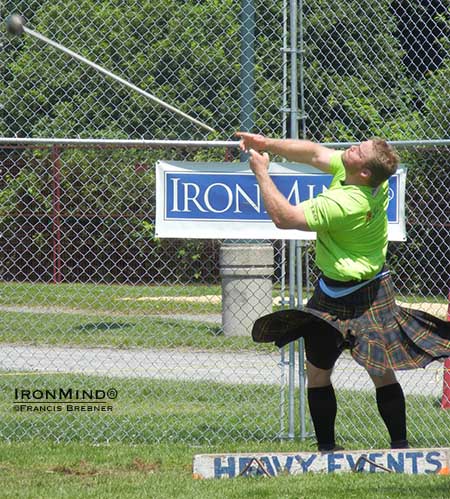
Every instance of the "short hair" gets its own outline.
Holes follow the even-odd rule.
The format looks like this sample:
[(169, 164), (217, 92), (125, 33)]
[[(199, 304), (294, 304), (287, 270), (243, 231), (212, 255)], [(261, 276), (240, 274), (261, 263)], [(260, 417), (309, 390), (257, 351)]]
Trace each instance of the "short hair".
[(371, 172), (370, 186), (377, 187), (396, 172), (399, 162), (399, 157), (395, 150), (383, 139), (376, 137), (369, 139), (372, 141), (374, 153), (372, 157), (368, 159), (365, 165)]

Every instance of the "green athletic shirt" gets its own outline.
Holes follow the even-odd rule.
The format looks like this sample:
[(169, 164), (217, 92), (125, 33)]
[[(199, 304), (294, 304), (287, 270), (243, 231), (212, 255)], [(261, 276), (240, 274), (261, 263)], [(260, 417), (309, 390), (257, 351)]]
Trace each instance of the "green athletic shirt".
[(342, 152), (337, 151), (331, 156), (330, 169), (333, 176), (329, 189), (315, 198), (302, 202), (306, 220), (310, 229), (317, 232), (316, 247), (316, 263), (325, 276), (338, 281), (361, 280), (370, 279), (380, 271), (385, 261), (388, 243), (388, 227), (386, 210), (388, 203), (388, 182), (386, 181), (376, 189), (366, 186), (344, 185), (346, 174), (342, 158)]

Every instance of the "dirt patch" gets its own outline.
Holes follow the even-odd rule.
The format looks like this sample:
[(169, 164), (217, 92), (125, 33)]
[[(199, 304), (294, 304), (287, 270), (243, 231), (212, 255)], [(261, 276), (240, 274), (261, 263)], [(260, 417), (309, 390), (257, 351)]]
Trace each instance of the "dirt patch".
[(106, 311), (71, 308), (62, 306), (48, 306), (50, 307), (39, 305), (0, 305), (0, 311), (5, 312), (22, 313), (45, 314), (58, 314), (81, 315), (91, 316), (112, 317), (110, 316), (121, 317), (131, 315), (123, 312)]
[[(157, 296), (159, 297), (152, 296), (132, 297), (118, 298), (117, 301), (145, 302), (170, 302), (193, 303), (221, 304), (222, 300), (222, 295), (203, 295), (201, 296)], [(274, 297), (273, 300), (273, 304), (277, 306), (281, 304), (281, 297)], [(289, 303), (289, 299), (287, 296), (285, 299), (285, 303)]]
[(112, 469), (99, 469), (94, 467), (83, 459), (78, 465), (73, 466), (59, 465), (51, 468), (47, 473), (55, 473), (70, 476), (74, 476), (83, 478), (104, 475), (108, 475), (120, 473), (129, 473), (129, 471), (135, 471), (141, 473), (155, 473), (161, 471), (161, 462), (147, 462), (142, 459), (137, 457), (129, 465), (124, 468)]
[(92, 467), (85, 461), (80, 461), (79, 465), (75, 467), (71, 467), (62, 465), (55, 466), (48, 471), (50, 473), (57, 473), (70, 476), (89, 477), (100, 475), (102, 473), (97, 469)]
[[(0, 311), (9, 312), (47, 314), (59, 314), (90, 315), (112, 317), (136, 316), (141, 314), (135, 314), (123, 312), (79, 309), (60, 306), (53, 306), (49, 307), (41, 306), (11, 305), (0, 305)], [(158, 301), (181, 302), (221, 304), (221, 296), (217, 295), (204, 295), (202, 296), (179, 296), (173, 297), (169, 296), (155, 297), (121, 298), (117, 300), (138, 301)], [(414, 302), (416, 303), (397, 301), (397, 304), (405, 308), (411, 308), (424, 311), (443, 319), (447, 319), (448, 309), (448, 304), (444, 303), (426, 302)], [(274, 306), (281, 305), (281, 298), (276, 296), (273, 300)], [(159, 314), (151, 314), (155, 317), (163, 317)], [(177, 318), (177, 313), (170, 317)], [(287, 297), (284, 304), (289, 303)], [(141, 315), (149, 316), (146, 313)]]
[[(201, 303), (220, 304), (222, 300), (221, 295), (204, 295), (200, 296), (149, 296), (121, 298), (117, 300), (124, 301), (157, 302), (159, 301), (189, 303)], [(411, 308), (427, 312), (438, 317), (445, 319), (447, 314), (448, 305), (444, 303), (424, 302), (418, 302), (414, 303), (398, 301), (397, 304), (405, 308)], [(273, 300), (273, 305), (281, 305), (281, 298), (276, 296)], [(289, 298), (285, 298), (285, 303), (289, 303)]]
[(131, 465), (131, 469), (136, 470), (140, 472), (153, 473), (160, 471), (161, 467), (161, 463), (159, 462), (146, 462), (143, 460), (139, 458), (135, 458), (132, 463)]
[(209, 303), (214, 304), (221, 303), (222, 299), (220, 295), (204, 295), (200, 296), (152, 296), (132, 297), (118, 298), (117, 301), (147, 302), (156, 302), (160, 301), (177, 302)]

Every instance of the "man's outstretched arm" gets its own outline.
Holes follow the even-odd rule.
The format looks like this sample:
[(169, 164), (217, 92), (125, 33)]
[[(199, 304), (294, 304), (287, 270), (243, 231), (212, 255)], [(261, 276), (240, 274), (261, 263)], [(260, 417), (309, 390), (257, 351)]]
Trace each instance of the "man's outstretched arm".
[(307, 224), (302, 205), (293, 206), (289, 202), (281, 193), (277, 188), (270, 177), (268, 172), (269, 164), (269, 157), (267, 153), (262, 154), (250, 148), (249, 153), (250, 154), (249, 163), (250, 167), (254, 173), (259, 184), (265, 208), (274, 224), (281, 229), (294, 229), (306, 231), (311, 230)]
[(236, 132), (236, 135), (241, 138), (240, 146), (241, 150), (247, 152), (252, 149), (258, 152), (266, 151), (283, 157), (291, 161), (308, 164), (317, 168), (326, 173), (331, 172), (329, 168), (331, 157), (335, 150), (326, 147), (308, 140), (286, 139), (276, 139), (265, 137), (261, 135), (244, 132)]

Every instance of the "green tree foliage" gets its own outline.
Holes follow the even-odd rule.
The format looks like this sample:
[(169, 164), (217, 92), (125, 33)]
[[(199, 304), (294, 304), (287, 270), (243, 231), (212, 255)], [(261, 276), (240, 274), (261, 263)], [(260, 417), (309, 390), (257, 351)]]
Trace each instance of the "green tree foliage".
[(450, 115), (450, 102), (448, 96), (448, 89), (450, 86), (450, 61), (447, 61), (445, 65), (430, 76), (424, 89), (424, 109), (425, 121), (429, 127), (430, 131), (430, 136), (434, 138), (447, 138), (449, 133)]
[[(79, 53), (166, 102), (222, 131), (232, 131), (239, 127), (240, 38), (239, 33), (239, 5), (232, 0), (209, 0), (201, 3), (176, 0), (154, 0), (150, 3), (83, 0), (68, 0), (62, 5), (58, 2), (45, 2), (33, 15), (35, 30)], [(33, 38), (10, 39), (19, 54), (8, 67), (12, 75), (2, 93), (3, 110), (0, 131), (1, 135), (138, 138), (205, 138), (204, 130), (127, 88)], [(262, 82), (257, 89), (259, 123), (264, 121), (275, 128), (274, 119), (278, 119), (281, 75), (269, 64), (274, 54), (279, 55), (279, 45), (272, 32), (261, 29), (257, 34), (259, 59), (265, 62), (256, 66), (256, 75)], [(273, 9), (277, 2), (266, 0), (264, 9)]]
[(395, 37), (396, 23), (389, 9), (390, 1), (369, 2), (365, 0), (349, 0), (345, 2), (338, 0), (317, 0), (307, 3), (305, 15), (306, 50), (305, 59), (307, 112), (310, 116), (307, 122), (309, 135), (317, 140), (334, 141), (361, 140), (369, 136), (389, 132), (386, 123), (409, 114), (410, 94), (405, 90), (411, 83), (405, 78), (402, 63), (402, 51)]
[[(64, 2), (8, 0), (2, 12), (22, 11), (33, 28), (218, 130), (222, 138), (229, 138), (239, 126), (240, 100), (240, 3), (233, 0), (154, 0), (150, 2), (70, 0)], [(432, 77), (440, 73), (445, 80), (445, 67), (424, 74), (425, 82), (415, 79), (404, 31), (412, 22), (412, 4), (406, 10), (390, 0), (315, 0), (303, 4), (304, 69), (306, 126), (307, 135), (316, 140), (337, 141), (358, 140), (371, 135), (385, 135), (392, 139), (425, 138), (429, 136), (424, 117), (423, 103), (428, 93), (442, 92), (442, 79)], [(19, 39), (10, 37), (3, 48), (7, 54), (0, 79), (0, 135), (133, 138), (205, 139), (205, 131), (140, 95), (35, 39), (26, 36)], [(283, 32), (282, 4), (274, 0), (255, 0), (256, 20), (256, 66), (255, 128), (271, 135), (281, 135), (281, 120), (283, 68), (281, 51)], [(448, 34), (449, 20), (443, 11), (416, 7), (417, 15), (423, 14), (427, 23)], [(446, 49), (444, 40), (438, 40), (440, 31), (433, 34), (439, 47), (439, 65)], [(427, 100), (427, 108), (434, 106)]]

